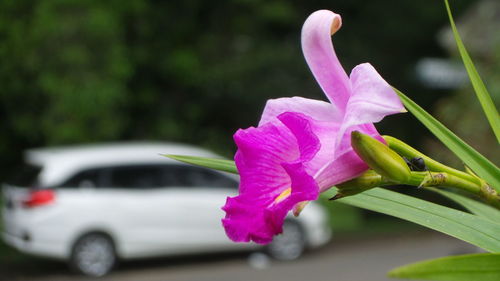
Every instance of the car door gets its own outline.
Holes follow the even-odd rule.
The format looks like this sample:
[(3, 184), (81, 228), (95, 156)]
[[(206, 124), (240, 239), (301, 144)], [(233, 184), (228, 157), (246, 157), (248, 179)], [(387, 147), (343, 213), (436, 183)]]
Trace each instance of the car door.
[(177, 210), (180, 203), (175, 187), (165, 184), (163, 175), (165, 165), (149, 164), (137, 164), (112, 167), (108, 169), (106, 189), (101, 191), (113, 202), (112, 208), (107, 215), (111, 218), (114, 227), (121, 237), (124, 250), (129, 256), (152, 256), (179, 252), (188, 241), (184, 236), (179, 226), (183, 223), (182, 219)]
[(221, 246), (233, 247), (238, 244), (231, 243), (225, 234), (221, 224), (221, 220), (224, 214), (221, 208), (224, 204), (227, 196), (235, 196), (238, 183), (237, 177), (202, 168), (178, 164), (134, 164), (100, 168), (100, 182), (97, 188), (88, 190), (93, 196), (91, 213), (96, 225), (101, 225), (113, 230), (118, 240), (120, 250), (127, 257), (151, 256), (187, 252), (197, 252), (209, 250), (219, 250)]
[[(175, 211), (179, 202), (177, 187), (165, 183), (163, 174), (165, 166), (160, 164), (125, 164), (99, 167), (81, 171), (71, 178), (60, 187), (60, 193), (67, 193), (67, 198), (64, 202), (71, 205), (66, 208), (67, 218), (71, 219), (64, 224), (77, 229), (76, 237), (86, 232), (96, 230), (108, 232), (116, 241), (118, 250), (124, 257), (143, 257), (161, 255), (180, 251), (187, 242), (179, 226), (183, 224), (182, 217)], [(79, 192), (74, 196), (68, 196), (75, 192)]]
[(220, 209), (225, 203), (227, 196), (236, 196), (238, 185), (238, 179), (236, 176), (198, 167), (185, 165), (171, 165), (164, 174), (171, 177), (165, 181), (175, 182), (181, 187), (176, 189), (176, 195), (179, 199), (176, 205), (177, 209), (173, 211), (182, 218), (180, 226), (182, 234), (188, 243), (187, 245), (199, 249), (217, 249), (222, 246), (234, 246), (227, 237), (222, 226), (221, 220), (224, 216), (224, 212)]

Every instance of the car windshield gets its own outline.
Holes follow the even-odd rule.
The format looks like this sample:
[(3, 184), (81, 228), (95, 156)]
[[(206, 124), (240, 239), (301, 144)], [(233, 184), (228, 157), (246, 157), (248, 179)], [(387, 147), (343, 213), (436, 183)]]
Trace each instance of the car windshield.
[(42, 169), (42, 167), (34, 165), (29, 164), (25, 164), (19, 169), (18, 169), (17, 173), (12, 176), (10, 180), (6, 180), (8, 184), (22, 187), (35, 187), (38, 183), (38, 176), (40, 173)]

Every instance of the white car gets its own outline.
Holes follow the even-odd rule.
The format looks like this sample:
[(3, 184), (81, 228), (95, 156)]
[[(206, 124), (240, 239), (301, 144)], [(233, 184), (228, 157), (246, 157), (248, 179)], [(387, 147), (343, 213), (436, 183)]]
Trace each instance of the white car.
[[(221, 209), (227, 197), (237, 195), (238, 176), (231, 174), (183, 164), (164, 157), (159, 154), (174, 154), (213, 157), (217, 155), (196, 147), (175, 144), (153, 143), (129, 143), (28, 150), (25, 156), (26, 166), (16, 184), (5, 184), (3, 191), (4, 199), (3, 214), (4, 230), (3, 237), (6, 243), (26, 253), (66, 260), (77, 270), (87, 275), (101, 276), (110, 271), (118, 259), (127, 259), (190, 253), (263, 248), (256, 244), (234, 243), (227, 238), (221, 225), (221, 218), (225, 215)], [(298, 257), (305, 249), (322, 245), (329, 241), (331, 234), (326, 213), (318, 204), (309, 204), (300, 217), (287, 219), (284, 233), (266, 248), (270, 255), (280, 259), (292, 259)]]

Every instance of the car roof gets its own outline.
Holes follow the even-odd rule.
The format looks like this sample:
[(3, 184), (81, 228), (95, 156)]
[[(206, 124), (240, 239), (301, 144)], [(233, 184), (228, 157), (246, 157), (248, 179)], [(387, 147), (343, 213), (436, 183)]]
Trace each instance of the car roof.
[(31, 149), (26, 151), (25, 157), (27, 163), (43, 167), (40, 177), (41, 183), (50, 185), (56, 183), (81, 170), (106, 166), (119, 165), (142, 164), (180, 163), (161, 155), (164, 154), (170, 154), (217, 158), (221, 157), (207, 150), (195, 146), (173, 143), (147, 142), (129, 142), (127, 143), (112, 143), (57, 147)]

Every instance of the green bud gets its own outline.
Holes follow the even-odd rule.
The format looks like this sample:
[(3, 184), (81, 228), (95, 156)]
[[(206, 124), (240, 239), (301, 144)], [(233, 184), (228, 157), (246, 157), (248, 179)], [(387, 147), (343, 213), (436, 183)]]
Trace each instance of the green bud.
[(379, 186), (383, 184), (382, 176), (372, 170), (368, 170), (361, 175), (355, 178), (337, 185), (336, 186), (338, 190), (338, 194), (335, 199), (347, 196), (354, 195), (375, 187)]
[(372, 169), (382, 176), (398, 183), (406, 183), (411, 176), (411, 171), (403, 158), (384, 144), (368, 135), (361, 133), (357, 131), (353, 131), (351, 135), (351, 145), (360, 158)]

